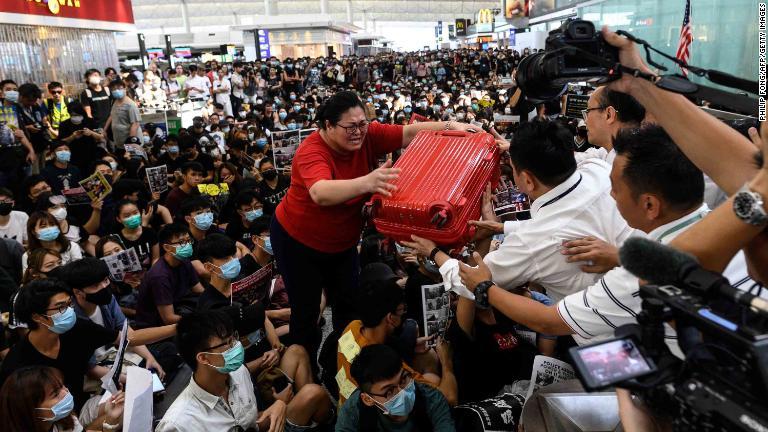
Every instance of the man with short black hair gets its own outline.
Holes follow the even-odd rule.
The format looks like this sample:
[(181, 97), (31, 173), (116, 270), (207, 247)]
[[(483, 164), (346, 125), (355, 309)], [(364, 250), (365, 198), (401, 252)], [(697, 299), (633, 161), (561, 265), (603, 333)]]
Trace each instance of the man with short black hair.
[(57, 195), (63, 192), (73, 188), (79, 187), (78, 182), (82, 180), (81, 172), (77, 166), (70, 164), (71, 156), (70, 146), (65, 141), (57, 140), (52, 143), (50, 151), (54, 154), (54, 159), (41, 172), (47, 183), (51, 186), (53, 193)]
[(13, 240), (24, 246), (27, 242), (27, 234), (26, 227), (28, 216), (25, 212), (13, 210), (16, 205), (13, 192), (5, 187), (0, 187), (0, 237)]
[(188, 198), (195, 195), (199, 195), (198, 185), (201, 184), (204, 176), (205, 168), (198, 162), (186, 162), (181, 167), (182, 177), (183, 183), (170, 191), (167, 196), (165, 201), (165, 205), (172, 215), (176, 215), (179, 211), (182, 202)]
[(258, 195), (252, 190), (244, 190), (234, 197), (234, 207), (237, 217), (233, 218), (228, 224), (225, 232), (227, 236), (240, 242), (250, 249), (254, 249), (253, 236), (259, 236), (265, 231), (269, 234), (269, 225), (268, 218), (265, 217), (263, 207)]
[(68, 111), (68, 106), (70, 99), (64, 97), (64, 91), (63, 86), (60, 82), (52, 81), (46, 86), (51, 97), (46, 100), (46, 106), (48, 111), (49, 121), (49, 132), (52, 139), (58, 138), (58, 132), (60, 124), (70, 118), (70, 114)]
[(106, 123), (110, 115), (112, 101), (110, 99), (110, 89), (107, 87), (102, 87), (102, 81), (100, 72), (96, 69), (90, 69), (85, 72), (84, 76), (87, 86), (80, 95), (80, 101), (84, 108), (86, 115), (95, 121), (96, 128), (105, 128)]
[(21, 122), (25, 132), (37, 155), (37, 163), (32, 163), (32, 174), (38, 174), (43, 168), (45, 163), (44, 159), (45, 151), (51, 143), (51, 141), (48, 131), (48, 118), (45, 108), (38, 102), (42, 97), (42, 91), (36, 84), (30, 83), (25, 83), (18, 87)]
[[(201, 183), (207, 183), (213, 181), (214, 171), (214, 160), (210, 155), (201, 152), (198, 148), (199, 144), (192, 135), (188, 135), (179, 138), (179, 148), (185, 162), (196, 162), (202, 165), (204, 169), (204, 177), (201, 181)], [(211, 137), (211, 142), (213, 142)]]
[(613, 149), (613, 140), (620, 130), (627, 128), (635, 128), (640, 126), (645, 117), (645, 109), (635, 98), (628, 94), (609, 89), (605, 87), (599, 87), (590, 95), (586, 109), (581, 112), (586, 125), (588, 142), (601, 148), (583, 152), (576, 157), (579, 162), (586, 158), (595, 157), (605, 160), (609, 164), (613, 162), (616, 153)]

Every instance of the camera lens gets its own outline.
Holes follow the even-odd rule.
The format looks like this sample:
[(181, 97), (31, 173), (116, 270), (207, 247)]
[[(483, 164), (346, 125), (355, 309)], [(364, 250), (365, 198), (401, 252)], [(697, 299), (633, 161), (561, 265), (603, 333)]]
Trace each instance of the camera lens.
[(551, 63), (557, 59), (551, 58), (547, 58), (547, 53), (545, 52), (528, 56), (522, 59), (518, 67), (516, 79), (521, 90), (528, 100), (535, 103), (547, 101), (558, 97), (567, 89), (567, 85), (552, 81), (557, 77), (548, 72), (554, 67)]

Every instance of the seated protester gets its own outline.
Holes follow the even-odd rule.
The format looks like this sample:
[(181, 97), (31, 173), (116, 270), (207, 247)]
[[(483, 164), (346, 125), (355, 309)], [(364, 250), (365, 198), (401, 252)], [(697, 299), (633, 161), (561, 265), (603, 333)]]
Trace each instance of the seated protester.
[[(79, 432), (85, 430), (75, 414), (73, 394), (66, 386), (62, 372), (52, 367), (32, 366), (20, 368), (10, 375), (0, 390), (0, 416), (3, 420), (4, 432)], [(124, 397), (120, 394), (120, 398), (114, 398), (115, 404), (111, 401), (103, 422), (87, 430), (110, 430), (102, 427), (103, 423), (118, 428), (122, 425)]]
[(179, 312), (193, 310), (197, 300), (195, 297), (203, 292), (203, 288), (199, 281), (197, 273), (189, 261), (193, 254), (192, 239), (186, 226), (176, 224), (172, 224), (164, 227), (159, 234), (159, 242), (163, 255), (150, 269), (145, 275), (139, 287), (136, 320), (137, 325), (147, 327), (176, 323), (181, 317)]
[(126, 249), (134, 248), (141, 264), (144, 270), (148, 270), (160, 257), (158, 241), (156, 232), (150, 227), (142, 226), (144, 216), (135, 203), (128, 200), (122, 200), (116, 204), (116, 222), (120, 225), (116, 232)]
[[(86, 398), (83, 388), (83, 377), (89, 370), (89, 360), (96, 349), (107, 344), (119, 344), (119, 332), (98, 325), (90, 321), (78, 319), (72, 306), (71, 292), (64, 282), (54, 279), (35, 280), (20, 290), (16, 303), (17, 318), (28, 325), (29, 333), (19, 342), (11, 348), (0, 369), (0, 381), (5, 382), (9, 375), (16, 370), (26, 366), (49, 366), (59, 369), (62, 373), (64, 383), (73, 395), (75, 400), (75, 406), (81, 407)], [(129, 346), (142, 345), (172, 336), (175, 332), (175, 325), (137, 331), (129, 330), (128, 342)]]
[(192, 196), (199, 195), (198, 185), (202, 183), (205, 169), (199, 162), (187, 162), (182, 165), (181, 171), (183, 183), (171, 190), (168, 194), (164, 203), (172, 215), (178, 214), (182, 202)]
[[(124, 273), (122, 281), (113, 281), (110, 287), (113, 294), (116, 298), (123, 314), (133, 319), (136, 315), (136, 306), (138, 294), (138, 287), (146, 271), (141, 271)], [(116, 235), (109, 235), (99, 239), (95, 246), (95, 254), (96, 258), (100, 258), (117, 254), (125, 250), (125, 248), (120, 237)]]
[[(82, 250), (77, 243), (69, 241), (59, 228), (59, 224), (55, 217), (49, 213), (37, 211), (31, 214), (27, 224), (27, 235), (29, 240), (28, 251), (40, 248), (43, 248), (57, 251), (61, 255), (62, 265), (80, 259), (83, 255)], [(22, 271), (26, 271), (28, 263), (28, 252), (22, 256)]]
[[(710, 211), (703, 202), (704, 184), (702, 173), (681, 151), (661, 127), (647, 126), (639, 129), (628, 129), (620, 131), (613, 143), (616, 154), (611, 174), (612, 194), (622, 215), (632, 226), (645, 232), (650, 239), (666, 244), (703, 218)], [(573, 293), (549, 307), (527, 298), (509, 293), (490, 283), (483, 284), (490, 305), (512, 319), (536, 331), (558, 335), (572, 335), (578, 344), (583, 344), (613, 337), (615, 327), (637, 322), (636, 316), (641, 310), (641, 299), (637, 294), (639, 290), (639, 280), (621, 266), (610, 271), (594, 284)], [(722, 274), (736, 286), (749, 280), (743, 254), (738, 254)], [(482, 265), (475, 269), (462, 265), (461, 276), (471, 291), (476, 291), (481, 282), (492, 280), (486, 266)], [(666, 326), (666, 342), (673, 353), (680, 354), (673, 328)], [(445, 259), (438, 254), (437, 261)]]
[(278, 173), (272, 160), (268, 158), (264, 158), (259, 161), (258, 168), (263, 180), (258, 183), (259, 200), (264, 204), (264, 214), (271, 216), (280, 202), (285, 196), (290, 185), (290, 177)]
[(100, 129), (95, 120), (86, 115), (84, 108), (77, 100), (68, 105), (69, 112), (71, 116), (69, 119), (62, 122), (59, 128), (59, 141), (68, 145), (71, 151), (71, 163), (80, 169), (81, 174), (87, 172), (90, 168), (92, 163), (98, 158), (97, 151), (98, 145), (106, 142), (106, 138), (103, 133), (103, 129)]
[(214, 168), (214, 163), (213, 158), (209, 155), (200, 151), (199, 148), (200, 144), (190, 135), (189, 135), (179, 137), (179, 145), (181, 153), (184, 158), (185, 162), (196, 162), (202, 165), (204, 169), (202, 183), (209, 183), (213, 180)]
[(214, 184), (226, 183), (229, 189), (229, 193), (226, 202), (220, 210), (219, 219), (223, 221), (231, 221), (235, 212), (235, 198), (241, 191), (251, 189), (252, 180), (245, 183), (237, 168), (231, 162), (223, 162), (217, 167), (213, 181)]
[(46, 167), (40, 172), (46, 181), (51, 187), (54, 194), (58, 195), (67, 190), (79, 187), (78, 182), (83, 179), (80, 171), (77, 166), (70, 164), (71, 154), (70, 147), (65, 142), (56, 140), (51, 144), (50, 150), (54, 155), (53, 161), (48, 163)]
[(13, 192), (9, 189), (0, 187), (0, 238), (9, 239), (16, 241), (21, 245), (26, 245), (27, 241), (27, 233), (26, 228), (28, 216), (25, 212), (13, 210), (16, 205)]
[[(113, 186), (112, 196), (116, 203), (125, 200), (135, 203), (138, 207), (142, 214), (142, 226), (152, 227), (153, 229), (157, 229), (163, 225), (172, 223), (173, 219), (169, 210), (165, 206), (160, 204), (161, 198), (159, 194), (149, 197), (149, 188), (142, 180), (125, 178), (116, 182)], [(146, 174), (141, 176), (146, 179)]]
[(179, 144), (179, 136), (173, 134), (169, 134), (162, 148), (160, 157), (158, 159), (157, 165), (167, 165), (168, 173), (172, 173), (180, 169), (185, 161), (183, 156), (181, 154)]
[[(362, 320), (354, 320), (346, 328), (339, 339), (337, 354), (337, 371), (336, 380), (339, 387), (339, 405), (344, 404), (358, 385), (350, 373), (350, 366), (360, 349), (370, 345), (382, 344), (401, 345), (393, 336), (402, 333), (405, 321), (404, 317), (407, 307), (402, 289), (392, 280), (374, 282), (363, 288), (359, 296), (357, 307)], [(414, 363), (424, 364), (423, 370), (424, 376), (403, 361), (402, 365), (417, 381), (437, 386), (451, 405), (455, 405), (458, 392), (450, 355), (444, 344), (440, 344), (439, 355), (439, 365), (434, 364), (436, 360), (427, 353), (418, 358), (414, 357)], [(403, 353), (412, 357), (414, 353)]]
[(97, 232), (101, 217), (100, 206), (101, 208), (101, 202), (92, 203), (93, 210), (89, 219), (82, 227), (77, 225), (74, 221), (74, 216), (68, 213), (68, 205), (66, 199), (63, 195), (53, 195), (46, 193), (39, 197), (36, 210), (48, 212), (57, 220), (60, 230), (69, 241), (77, 243), (86, 251), (90, 246), (88, 242), (89, 235)]
[[(22, 277), (22, 285), (25, 285), (35, 280), (58, 276), (58, 272), (62, 265), (61, 255), (57, 251), (39, 248), (29, 251), (29, 265)], [(20, 321), (16, 315), (16, 300), (18, 296), (18, 290), (10, 297), (9, 306), (9, 317), (8, 328), (12, 330), (17, 330), (23, 336), (26, 332), (27, 327), (26, 323)]]
[[(233, 200), (236, 216), (230, 219), (225, 231), (226, 235), (235, 240), (240, 242), (250, 249), (253, 249), (255, 245), (252, 240), (252, 236), (259, 236), (262, 232), (264, 217), (264, 213), (262, 204), (256, 192), (252, 190), (245, 190), (235, 196)], [(267, 231), (270, 230), (267, 223)]]
[(272, 389), (275, 402), (259, 415), (257, 400), (249, 371), (243, 364), (244, 355), (243, 348), (229, 316), (224, 311), (208, 311), (187, 315), (179, 322), (178, 345), (185, 361), (194, 371), (189, 384), (167, 411), (157, 427), (155, 432), (197, 432), (240, 430), (281, 430), (294, 431), (303, 430), (320, 423), (324, 423), (330, 418), (331, 404), (323, 388), (310, 383), (294, 394), (291, 382), (283, 389)]
[[(62, 278), (72, 290), (73, 296), (73, 307), (78, 318), (91, 321), (103, 327), (117, 331), (121, 330), (126, 319), (119, 307), (110, 287), (111, 283), (109, 269), (103, 260), (92, 257), (87, 257), (64, 266), (62, 270)], [(128, 349), (140, 356), (144, 360), (145, 368), (156, 370), (159, 377), (163, 379), (165, 375), (163, 368), (145, 346), (135, 346)], [(96, 349), (94, 353), (94, 364), (111, 364), (108, 347), (104, 346)], [(91, 371), (93, 376), (100, 378), (109, 371), (108, 367), (102, 366), (100, 371)]]
[(21, 191), (22, 191), (24, 201), (20, 204), (16, 203), (19, 209), (25, 213), (29, 214), (34, 211), (38, 197), (45, 192), (51, 193), (51, 188), (42, 175), (31, 175), (26, 177), (22, 183)]
[(355, 389), (347, 402), (340, 408), (335, 431), (340, 432), (432, 431), (439, 432), (451, 432), (456, 431), (449, 406), (442, 394), (429, 385), (419, 382), (408, 369), (403, 367), (403, 363), (397, 352), (387, 345), (376, 344), (363, 347), (350, 368), (353, 379), (359, 383), (359, 388)]

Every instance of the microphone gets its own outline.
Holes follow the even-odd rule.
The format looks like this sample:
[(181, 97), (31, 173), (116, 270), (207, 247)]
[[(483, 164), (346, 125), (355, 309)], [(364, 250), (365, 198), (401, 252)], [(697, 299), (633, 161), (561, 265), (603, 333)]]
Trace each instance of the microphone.
[(637, 277), (653, 284), (671, 284), (678, 285), (682, 288), (708, 298), (719, 296), (751, 308), (756, 311), (768, 314), (768, 301), (731, 286), (730, 282), (720, 274), (702, 268), (695, 257), (655, 241), (638, 237), (632, 237), (626, 241), (619, 251), (620, 262), (624, 268)]

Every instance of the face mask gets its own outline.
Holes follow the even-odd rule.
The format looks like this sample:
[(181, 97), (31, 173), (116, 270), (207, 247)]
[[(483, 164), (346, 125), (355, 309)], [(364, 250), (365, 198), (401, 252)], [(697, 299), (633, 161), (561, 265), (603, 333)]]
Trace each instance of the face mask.
[(260, 138), (256, 140), (256, 143), (257, 147), (262, 148), (264, 148), (265, 147), (267, 143), (267, 139), (265, 138)]
[(64, 312), (60, 312), (50, 316), (53, 322), (52, 326), (48, 328), (53, 332), (57, 334), (61, 334), (65, 333), (71, 329), (75, 324), (77, 318), (73, 308), (69, 306)]
[(138, 213), (127, 218), (122, 221), (123, 225), (127, 228), (132, 229), (138, 228), (141, 224), (141, 217)]
[(298, 129), (298, 124), (294, 123), (290, 123), (286, 125), (288, 130), (294, 130)]
[(382, 117), (378, 117), (377, 120), (381, 123), (385, 122), (384, 121), (384, 118)]
[(35, 408), (38, 410), (50, 411), (53, 412), (53, 418), (37, 417), (41, 420), (48, 422), (56, 422), (65, 418), (71, 413), (74, 408), (74, 400), (72, 394), (69, 392), (67, 392), (66, 396), (63, 398), (52, 407), (50, 408)]
[(240, 118), (245, 118), (247, 114), (248, 113), (244, 111), (240, 111), (238, 114)]
[(230, 131), (230, 127), (225, 127), (223, 128), (222, 129), (222, 130), (225, 134), (229, 132)]
[(473, 110), (478, 111), (479, 109), (479, 105), (477, 104), (472, 104), (471, 106)]
[(588, 134), (588, 133), (587, 129), (582, 128), (578, 128), (577, 131), (577, 135), (581, 138), (587, 138)]
[(174, 257), (182, 261), (189, 259), (193, 253), (193, 249), (191, 243), (187, 243), (180, 246), (176, 246), (174, 254), (173, 252)]
[(77, 125), (81, 124), (84, 118), (83, 116), (74, 116), (70, 117), (71, 122), (75, 125)]
[(385, 415), (403, 417), (410, 414), (415, 404), (415, 385), (413, 379), (409, 384), (396, 395), (382, 405), (383, 410)]
[(271, 169), (263, 172), (262, 175), (265, 179), (270, 181), (275, 179), (277, 176), (277, 172), (275, 169)]
[(55, 153), (58, 160), (58, 161), (63, 162), (70, 162), (71, 152), (66, 150), (61, 150), (63, 151), (58, 151)]
[(18, 101), (19, 95), (18, 91), (14, 90), (10, 90), (5, 92), (4, 91), (5, 98), (9, 101), (15, 103), (19, 102)]
[(412, 112), (412, 108), (410, 107), (405, 107), (404, 110), (405, 113), (410, 113)]
[(278, 115), (281, 121), (286, 119), (287, 117), (287, 113), (285, 112), (280, 112)]
[(387, 115), (389, 114), (389, 110), (387, 109), (382, 109), (382, 114), (386, 116)]
[(58, 226), (49, 227), (43, 228), (37, 232), (37, 236), (39, 240), (44, 241), (52, 241), (57, 239), (60, 234), (60, 230)]
[(117, 100), (122, 99), (124, 96), (125, 98), (125, 90), (119, 89), (121, 90), (114, 90), (112, 93), (112, 97)]
[(213, 366), (217, 371), (224, 374), (233, 372), (237, 370), (242, 366), (244, 359), (244, 349), (239, 340), (233, 347), (222, 353), (208, 353), (213, 354), (220, 355), (224, 358), (225, 364), (219, 367)]
[(146, 135), (145, 134), (142, 138), (144, 144), (148, 144), (150, 141), (150, 137)]
[(52, 212), (51, 213), (56, 219), (57, 221), (61, 221), (66, 219), (67, 215), (67, 209), (65, 208), (60, 208), (62, 207), (58, 208)]
[(85, 293), (85, 300), (91, 303), (98, 305), (106, 305), (112, 302), (112, 294), (107, 286), (95, 293)]
[(255, 134), (253, 133), (248, 133), (248, 139), (249, 141), (253, 141), (253, 140), (255, 136)]
[(11, 203), (1, 203), (0, 206), (0, 215), (2, 216), (6, 216), (10, 214), (12, 210), (12, 206), (13, 207)]
[(251, 211), (245, 212), (245, 217), (248, 222), (252, 222), (257, 219), (263, 216), (263, 209), (256, 209)]
[(266, 252), (270, 255), (274, 255), (274, 254), (271, 243), (271, 239), (269, 238), (265, 238), (264, 240), (264, 244), (263, 248), (265, 252)]
[(241, 270), (241, 266), (240, 261), (236, 258), (232, 259), (220, 267), (219, 268), (221, 271), (221, 278), (232, 281), (234, 279), (239, 275)]
[(88, 80), (89, 84), (94, 85), (98, 85), (100, 82), (101, 81), (99, 76), (91, 76)]
[(213, 212), (206, 212), (196, 215), (194, 218), (194, 225), (199, 229), (203, 231), (207, 231), (211, 226), (213, 222)]
[(311, 113), (309, 114), (314, 114), (315, 110), (314, 108), (308, 108), (308, 111)]

